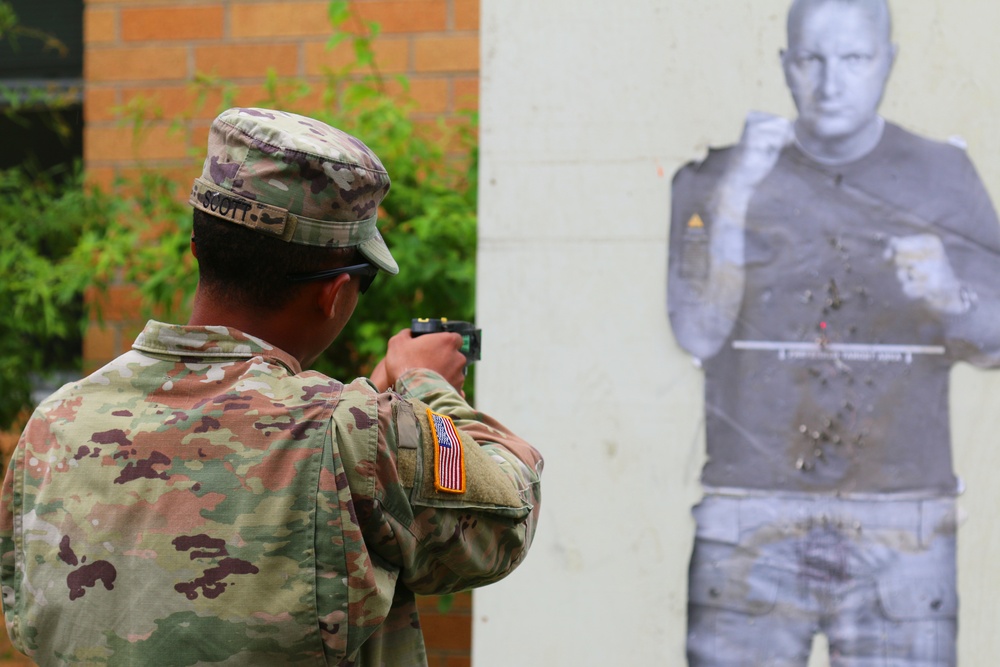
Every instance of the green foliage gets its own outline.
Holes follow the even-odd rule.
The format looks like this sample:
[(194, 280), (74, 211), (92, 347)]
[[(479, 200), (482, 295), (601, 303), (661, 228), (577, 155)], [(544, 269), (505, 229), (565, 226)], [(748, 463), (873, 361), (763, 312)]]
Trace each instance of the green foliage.
[[(320, 91), (301, 79), (282, 80), (271, 72), (265, 84), (265, 98), (254, 103), (317, 117), (362, 139), (380, 156), (393, 181), (380, 218), (380, 228), (401, 268), (399, 276), (381, 275), (363, 298), (346, 330), (314, 367), (342, 380), (369, 373), (385, 350), (385, 340), (416, 316), (473, 320), (476, 234), (476, 118), (472, 114), (456, 125), (421, 126), (411, 118), (412, 109), (391, 99), (385, 92), (387, 80), (380, 74), (372, 47), (378, 25), (360, 23), (342, 0), (329, 3), (332, 34), (328, 48), (349, 43), (354, 61), (327, 74)], [(144, 313), (169, 320), (183, 320), (196, 284), (196, 271), (188, 250), (191, 230), (190, 208), (170, 181), (150, 171), (136, 183), (120, 183), (115, 196), (84, 188), (78, 175), (59, 189), (46, 179), (32, 179), (24, 169), (0, 174), (0, 274), (5, 278), (0, 284), (0, 342), (0, 429), (28, 404), (28, 376), (79, 364), (79, 338), (89, 316), (81, 295), (87, 290), (124, 280), (138, 285), (144, 298)], [(233, 104), (234, 85), (216, 78), (200, 75), (193, 84), (200, 106), (213, 94), (221, 93), (223, 109)], [(160, 115), (144, 100), (135, 100), (119, 111), (138, 137), (148, 128), (148, 118)], [(0, 31), (7, 29), (6, 3), (0, 0)], [(307, 106), (305, 100), (318, 98), (323, 99), (323, 109)], [(393, 81), (406, 90), (405, 77)]]
[[(120, 280), (141, 284), (149, 307), (169, 315), (176, 309), (179, 294), (194, 292), (195, 277), (191, 260), (179, 245), (181, 234), (190, 235), (190, 211), (179, 202), (170, 183), (154, 173), (142, 177), (136, 194), (125, 198), (84, 186), (79, 169), (69, 175), (49, 173), (33, 176), (25, 168), (0, 172), (0, 245), (0, 310), (4, 315), (0, 320), (0, 429), (7, 429), (30, 403), (31, 384), (44, 381), (51, 373), (80, 369), (82, 336), (92, 315), (101, 318), (97, 299), (90, 305), (83, 300), (87, 290), (99, 291)], [(152, 243), (159, 229), (171, 231)]]
[(107, 265), (95, 268), (93, 259), (101, 254), (107, 234), (107, 220), (113, 218), (118, 203), (106, 196), (83, 188), (78, 174), (72, 178), (70, 187), (56, 186), (49, 174), (31, 179), (24, 170), (0, 171), (0, 225), (0, 310), (4, 314), (0, 321), (0, 427), (6, 428), (28, 404), (32, 377), (79, 364), (80, 342), (86, 319), (82, 296), (87, 287), (105, 285), (110, 275)]

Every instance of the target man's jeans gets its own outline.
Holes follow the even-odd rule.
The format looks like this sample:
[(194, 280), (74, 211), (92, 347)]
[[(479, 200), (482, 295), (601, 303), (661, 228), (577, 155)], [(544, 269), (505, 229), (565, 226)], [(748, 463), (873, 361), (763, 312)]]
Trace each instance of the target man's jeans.
[(957, 608), (955, 503), (954, 498), (904, 499), (882, 496), (848, 499), (825, 496), (779, 496), (747, 494), (709, 494), (693, 509), (697, 530), (690, 568), (687, 647), (689, 667), (806, 667), (814, 635), (821, 632), (829, 639), (831, 667), (954, 667), (956, 660)]

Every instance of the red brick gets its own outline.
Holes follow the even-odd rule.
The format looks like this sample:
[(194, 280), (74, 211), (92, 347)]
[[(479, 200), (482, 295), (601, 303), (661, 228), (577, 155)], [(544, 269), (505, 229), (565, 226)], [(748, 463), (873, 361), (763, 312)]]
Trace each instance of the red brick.
[(471, 649), (471, 616), (427, 615), (421, 615), (420, 623), (428, 650), (443, 651), (467, 651)]
[(97, 82), (156, 80), (182, 80), (188, 75), (187, 49), (183, 47), (129, 47), (131, 48), (89, 49), (85, 61), (85, 78), (88, 83)]
[(452, 82), (452, 103), (454, 111), (473, 111), (478, 110), (479, 104), (479, 78), (459, 79), (455, 78)]
[(184, 41), (206, 39), (217, 39), (223, 37), (223, 8), (219, 5), (204, 6), (165, 7), (147, 8), (125, 8), (121, 10), (121, 32), (123, 41)]
[(116, 116), (115, 109), (119, 104), (117, 88), (89, 86), (84, 88), (84, 117), (86, 123), (113, 120)]
[[(288, 106), (292, 96), (290, 92), (294, 87), (284, 85), (278, 86), (276, 96), (279, 101), (271, 100), (263, 84), (249, 84), (234, 86), (213, 86), (202, 89), (191, 88), (186, 92), (190, 96), (188, 106), (181, 108), (177, 117), (202, 122), (197, 127), (202, 127), (207, 133), (208, 123), (226, 108), (234, 106), (262, 106), (266, 103), (271, 105)], [(199, 149), (205, 145), (199, 141), (201, 137), (196, 128), (191, 138), (191, 144)], [(173, 104), (181, 104), (182, 98), (178, 97)], [(164, 118), (172, 117), (164, 111)]]
[(416, 600), (419, 612), (422, 614), (427, 613), (438, 614), (442, 613), (441, 608), (445, 609), (444, 614), (454, 614), (458, 613), (467, 614), (472, 610), (472, 591), (467, 591), (451, 595), (447, 602), (445, 596), (417, 596)]
[(462, 31), (478, 31), (480, 27), (480, 0), (454, 0), (453, 30)]
[(248, 4), (244, 3), (234, 3), (230, 9), (230, 37), (237, 39), (267, 37), (271, 38), (278, 37), (330, 35), (333, 31), (328, 19), (327, 11), (329, 2), (277, 2)]
[(113, 326), (108, 324), (100, 325), (93, 323), (88, 326), (83, 339), (83, 357), (85, 361), (101, 363), (114, 359), (118, 353), (118, 330)]
[(298, 46), (294, 44), (282, 44), (238, 44), (222, 46), (204, 46), (195, 48), (195, 64), (197, 73), (212, 74), (225, 78), (249, 78), (266, 76), (269, 69), (273, 69), (278, 76), (292, 76), (298, 73)]
[(352, 7), (359, 19), (365, 22), (374, 22), (379, 24), (381, 33), (395, 33), (436, 32), (447, 30), (447, 5), (445, 0), (374, 0), (366, 2), (356, 2)]
[[(267, 2), (250, 4), (238, 4), (233, 6), (230, 21), (232, 38), (332, 35), (335, 30), (328, 19), (328, 2)], [(368, 0), (350, 5), (350, 14), (337, 29), (349, 33), (367, 32), (366, 23), (377, 22), (381, 34), (398, 34), (418, 32), (439, 32), (447, 29), (447, 0)]]
[(115, 42), (118, 38), (118, 29), (117, 25), (118, 13), (117, 9), (101, 9), (85, 8), (84, 15), (84, 43), (88, 45), (94, 44)]
[(195, 91), (195, 101), (193, 106), (190, 110), (192, 114), (192, 119), (203, 120), (211, 120), (224, 110), (224, 106), (230, 106), (243, 105), (236, 102), (234, 97), (232, 103), (229, 103), (228, 91), (219, 88), (208, 88)]
[(120, 5), (133, 5), (137, 6), (146, 5), (163, 5), (163, 0), (84, 0), (87, 5), (111, 4)]
[(91, 309), (91, 321), (115, 322), (126, 320), (134, 320), (141, 317), (141, 296), (137, 287), (130, 285), (113, 285), (104, 290), (93, 288), (88, 289), (85, 295), (85, 301)]
[(123, 90), (123, 95), (137, 94), (150, 96), (162, 106), (164, 117), (169, 119), (184, 118), (195, 120), (211, 120), (226, 107), (235, 105), (246, 106), (246, 103), (235, 101), (248, 98), (239, 91), (249, 88), (263, 92), (263, 85), (232, 85), (221, 79), (218, 83), (197, 84), (189, 82), (176, 89), (167, 87)]
[(96, 187), (106, 192), (112, 192), (117, 173), (115, 169), (111, 167), (99, 167), (87, 166), (84, 176), (84, 179), (87, 186)]
[(207, 151), (207, 145), (210, 126), (208, 125), (202, 125), (190, 129), (191, 145), (195, 147), (202, 159)]
[(116, 126), (107, 127), (95, 126), (86, 127), (84, 131), (84, 157), (86, 162), (100, 161), (181, 159), (187, 157), (187, 142), (185, 134), (180, 135), (165, 124), (147, 126), (137, 133), (128, 127)]
[(203, 114), (204, 120), (212, 120), (222, 109), (223, 100), (227, 106), (281, 107), (290, 110), (314, 109), (322, 107), (322, 95), (323, 83), (309, 82), (304, 89), (299, 85), (303, 80), (289, 83), (280, 83), (272, 90), (263, 84), (254, 83), (229, 87), (226, 91), (227, 96), (224, 101), (220, 90), (213, 93), (216, 105), (209, 109), (207, 104)]
[(386, 84), (387, 93), (397, 99), (414, 104), (414, 111), (419, 113), (440, 114), (449, 111), (448, 80), (444, 78), (432, 78), (428, 79), (410, 79), (409, 84), (409, 90), (405, 92), (402, 84), (395, 80), (389, 80)]
[(444, 667), (471, 667), (471, 658), (468, 656), (449, 656), (444, 659)]
[[(310, 43), (305, 45), (305, 72), (308, 77), (322, 75), (326, 69), (338, 69), (353, 62), (354, 52), (351, 44), (345, 41), (328, 50), (325, 43)], [(390, 38), (379, 39), (372, 43), (375, 65), (382, 74), (403, 73), (409, 69), (410, 57), (410, 44), (408, 39)], [(366, 73), (370, 70), (365, 68), (357, 73)]]
[[(8, 431), (0, 432), (0, 455), (2, 455), (4, 468), (6, 471), (6, 465), (19, 439), (20, 429), (13, 428)], [(8, 656), (12, 653), (10, 644), (5, 633), (1, 642), (0, 640), (0, 647), (6, 648)]]
[(172, 120), (193, 116), (198, 102), (198, 94), (191, 84), (181, 84), (156, 87), (126, 88), (121, 89), (122, 105), (138, 111), (144, 111), (142, 117), (148, 119), (161, 118)]
[(479, 37), (464, 37), (418, 37), (414, 44), (414, 70), (418, 72), (446, 72), (479, 71)]
[(297, 93), (299, 95), (290, 104), (297, 109), (304, 110), (314, 110), (326, 108), (326, 103), (324, 99), (325, 91), (327, 87), (325, 83), (314, 83), (305, 94)]

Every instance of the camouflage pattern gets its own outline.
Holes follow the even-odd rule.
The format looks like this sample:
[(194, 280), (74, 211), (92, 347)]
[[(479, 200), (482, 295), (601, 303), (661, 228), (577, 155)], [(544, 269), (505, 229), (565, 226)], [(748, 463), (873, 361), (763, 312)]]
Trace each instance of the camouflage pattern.
[(300, 244), (328, 247), (358, 246), (361, 252), (380, 268), (392, 274), (398, 273), (398, 267), (376, 227), (378, 206), (390, 188), (389, 176), (377, 156), (357, 138), (314, 119), (277, 110), (244, 108), (232, 108), (221, 113), (211, 125), (202, 176), (195, 180), (189, 199), (191, 205), (216, 217)]
[[(302, 372), (294, 357), (254, 337), (223, 327), (182, 327), (150, 322), (128, 353), (84, 379), (62, 388), (38, 407), (15, 449), (0, 498), (0, 578), (5, 618), (13, 644), (40, 664), (135, 665), (392, 665), (427, 665), (413, 594), (440, 594), (488, 584), (507, 575), (526, 555), (538, 518), (540, 456), (495, 421), (473, 410), (445, 380), (429, 370), (411, 371), (398, 381), (394, 391), (380, 393), (365, 379), (346, 385), (315, 372)], [(470, 471), (466, 496), (428, 491), (422, 464), (429, 452), (426, 406), (453, 419), (470, 454), (491, 462), (488, 474)], [(510, 446), (534, 453), (528, 462), (515, 457)]]

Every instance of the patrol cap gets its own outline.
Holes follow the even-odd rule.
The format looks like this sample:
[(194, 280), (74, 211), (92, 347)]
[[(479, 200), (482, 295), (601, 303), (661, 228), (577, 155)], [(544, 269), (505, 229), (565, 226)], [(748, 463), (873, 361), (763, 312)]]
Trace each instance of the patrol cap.
[(377, 229), (377, 208), (391, 186), (388, 174), (376, 155), (357, 138), (317, 120), (282, 111), (254, 108), (231, 108), (221, 113), (212, 123), (202, 175), (194, 181), (189, 200), (190, 204), (210, 215), (292, 243), (323, 247), (356, 247), (372, 264), (392, 275), (400, 270)]

